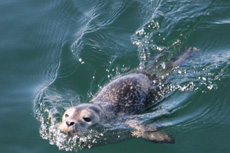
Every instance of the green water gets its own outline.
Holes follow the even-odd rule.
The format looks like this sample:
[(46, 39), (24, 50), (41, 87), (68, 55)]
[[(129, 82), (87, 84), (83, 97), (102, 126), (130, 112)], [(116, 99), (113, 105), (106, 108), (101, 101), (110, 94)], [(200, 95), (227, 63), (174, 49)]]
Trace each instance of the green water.
[[(177, 1), (173, 0), (168, 1), (146, 0), (112, 0), (108, 1), (102, 0), (91, 1), (87, 0), (58, 0), (54, 1), (14, 0), (1, 0), (0, 5), (0, 88), (0, 153), (34, 153), (65, 152), (70, 149), (74, 149), (81, 153), (103, 153), (107, 152), (144, 153), (154, 152), (161, 153), (226, 153), (230, 152), (230, 116), (230, 94), (230, 2), (225, 0), (202, 0), (198, 1), (192, 0)], [(185, 65), (174, 72), (168, 78), (171, 82), (171, 89), (160, 105), (144, 114), (138, 115), (143, 121), (161, 124), (175, 139), (175, 144), (155, 144), (139, 139), (130, 139), (111, 144), (99, 145), (88, 150), (88, 144), (73, 145), (63, 140), (54, 125), (59, 123), (64, 110), (73, 105), (89, 101), (97, 91), (113, 78), (136, 69), (142, 69), (152, 57), (163, 54), (165, 58), (160, 65), (167, 63), (169, 59), (182, 50), (191, 46), (200, 49), (200, 56), (188, 61)], [(115, 139), (115, 137), (109, 137), (106, 139)]]

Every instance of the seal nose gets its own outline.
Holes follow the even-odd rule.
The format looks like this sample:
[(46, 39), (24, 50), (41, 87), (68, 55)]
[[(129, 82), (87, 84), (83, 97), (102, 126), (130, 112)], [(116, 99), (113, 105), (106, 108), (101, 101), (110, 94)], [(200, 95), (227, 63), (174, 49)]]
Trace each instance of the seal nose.
[(66, 121), (66, 125), (69, 127), (74, 125), (75, 123), (76, 122), (72, 122)]

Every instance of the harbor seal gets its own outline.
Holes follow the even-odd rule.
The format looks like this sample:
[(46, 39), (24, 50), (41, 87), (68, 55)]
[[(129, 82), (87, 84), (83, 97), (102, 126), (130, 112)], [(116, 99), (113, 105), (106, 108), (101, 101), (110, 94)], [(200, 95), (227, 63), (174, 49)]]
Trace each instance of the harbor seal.
[[(91, 127), (98, 124), (102, 124), (115, 118), (118, 118), (127, 115), (131, 115), (141, 113), (145, 111), (152, 106), (151, 99), (159, 99), (163, 94), (163, 85), (159, 86), (160, 80), (157, 75), (148, 71), (139, 71), (137, 72), (128, 74), (117, 78), (112, 81), (103, 87), (101, 91), (88, 103), (83, 103), (73, 107), (67, 109), (63, 116), (59, 129), (67, 133), (75, 133), (80, 134), (85, 132)], [(139, 125), (128, 122), (127, 123), (130, 127), (134, 129), (132, 132), (132, 136), (139, 137), (156, 142), (165, 142), (170, 143), (174, 142), (171, 136), (163, 132), (158, 132), (157, 126), (143, 125)], [(168, 67), (173, 67), (177, 66), (190, 56), (189, 55), (193, 49), (189, 49), (186, 53), (176, 60), (176, 61), (169, 63)]]

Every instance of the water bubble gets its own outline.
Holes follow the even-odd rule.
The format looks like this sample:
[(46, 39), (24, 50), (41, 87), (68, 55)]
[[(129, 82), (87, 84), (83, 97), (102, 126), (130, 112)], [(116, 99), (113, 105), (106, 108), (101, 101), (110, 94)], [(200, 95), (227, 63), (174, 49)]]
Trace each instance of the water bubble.
[(79, 62), (82, 64), (84, 64), (84, 61), (80, 58), (79, 57)]
[(165, 62), (162, 62), (161, 65), (164, 70), (166, 67), (166, 66)]
[(210, 90), (212, 90), (213, 86), (214, 85), (210, 85), (206, 87)]

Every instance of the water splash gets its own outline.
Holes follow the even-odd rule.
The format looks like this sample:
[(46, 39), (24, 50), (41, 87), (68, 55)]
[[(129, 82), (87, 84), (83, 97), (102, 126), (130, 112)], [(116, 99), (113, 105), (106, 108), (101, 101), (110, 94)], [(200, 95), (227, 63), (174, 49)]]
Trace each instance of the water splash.
[[(203, 50), (201, 48), (201, 56), (191, 61), (186, 61), (185, 65), (174, 70), (173, 74), (161, 76), (167, 78), (169, 87), (168, 91), (161, 101), (164, 101), (144, 114), (133, 115), (130, 119), (134, 118), (149, 123), (157, 123), (166, 127), (183, 127), (182, 129), (188, 129), (191, 125), (202, 123), (213, 116), (213, 114), (217, 114), (211, 121), (220, 118), (224, 118), (225, 115), (218, 113), (218, 111), (224, 112), (224, 105), (220, 103), (215, 103), (218, 109), (216, 110), (207, 104), (203, 105), (197, 102), (195, 104), (196, 98), (203, 94), (207, 94), (218, 89), (222, 84), (219, 82), (229, 77), (230, 63), (230, 55), (228, 52), (219, 54), (202, 54)], [(169, 2), (160, 1), (151, 17), (133, 34), (132, 39), (133, 44), (138, 48), (139, 69), (144, 69), (147, 63), (151, 61), (151, 57), (154, 57), (159, 54), (163, 54), (165, 58), (161, 60), (157, 61), (158, 65), (157, 69), (166, 69), (166, 66), (173, 56), (181, 50), (188, 40), (190, 35), (195, 29), (196, 25), (200, 22), (199, 12), (208, 6), (204, 5), (199, 9), (189, 3), (182, 4), (180, 11), (174, 5), (164, 4)], [(81, 97), (78, 91), (62, 89), (55, 84), (57, 77), (57, 73), (51, 81), (47, 79), (49, 83), (43, 88), (39, 90), (35, 102), (35, 106), (34, 110), (36, 117), (41, 123), (40, 133), (43, 138), (49, 140), (50, 144), (58, 146), (59, 148), (67, 151), (93, 147), (93, 146), (105, 143), (109, 143), (111, 138), (115, 142), (126, 138), (126, 132), (130, 130), (124, 123), (122, 119), (111, 124), (105, 124), (103, 129), (93, 130), (83, 136), (75, 136), (71, 137), (61, 132), (58, 128), (58, 123), (60, 123), (62, 115), (67, 108), (80, 103)], [(71, 46), (71, 51), (76, 60), (82, 65), (87, 65), (90, 59), (92, 60), (96, 57), (85, 57), (84, 53), (90, 56), (87, 51), (87, 47), (91, 45), (90, 51), (97, 55), (98, 61), (102, 62), (102, 65), (108, 65), (103, 71), (107, 74), (104, 76), (107, 80), (130, 71), (131, 67), (123, 65), (119, 66), (115, 65), (114, 59), (119, 58), (115, 55), (113, 59), (107, 57), (113, 55), (110, 53), (120, 50), (125, 51), (118, 45), (110, 40), (109, 36), (102, 32), (103, 27), (110, 25), (113, 21), (109, 18), (105, 21), (99, 17), (96, 8), (106, 7), (101, 4), (100, 5), (86, 12), (86, 20), (80, 30), (76, 34), (77, 38)], [(119, 16), (119, 11), (123, 10), (122, 4), (118, 3), (119, 7), (111, 10), (114, 20)], [(96, 93), (89, 89), (88, 96), (88, 100)], [(101, 78), (97, 89), (102, 88), (104, 83)], [(194, 11), (187, 11), (188, 5), (197, 9)], [(95, 74), (92, 74), (93, 84), (97, 78)], [(94, 40), (100, 38), (101, 44)], [(185, 14), (183, 16), (177, 15), (181, 13)], [(171, 20), (171, 13), (174, 16)], [(193, 23), (187, 25), (185, 23)], [(179, 18), (175, 19), (176, 15)], [(164, 7), (169, 5), (170, 7)], [(111, 52), (107, 52), (109, 49)], [(164, 9), (169, 8), (169, 10)]]

